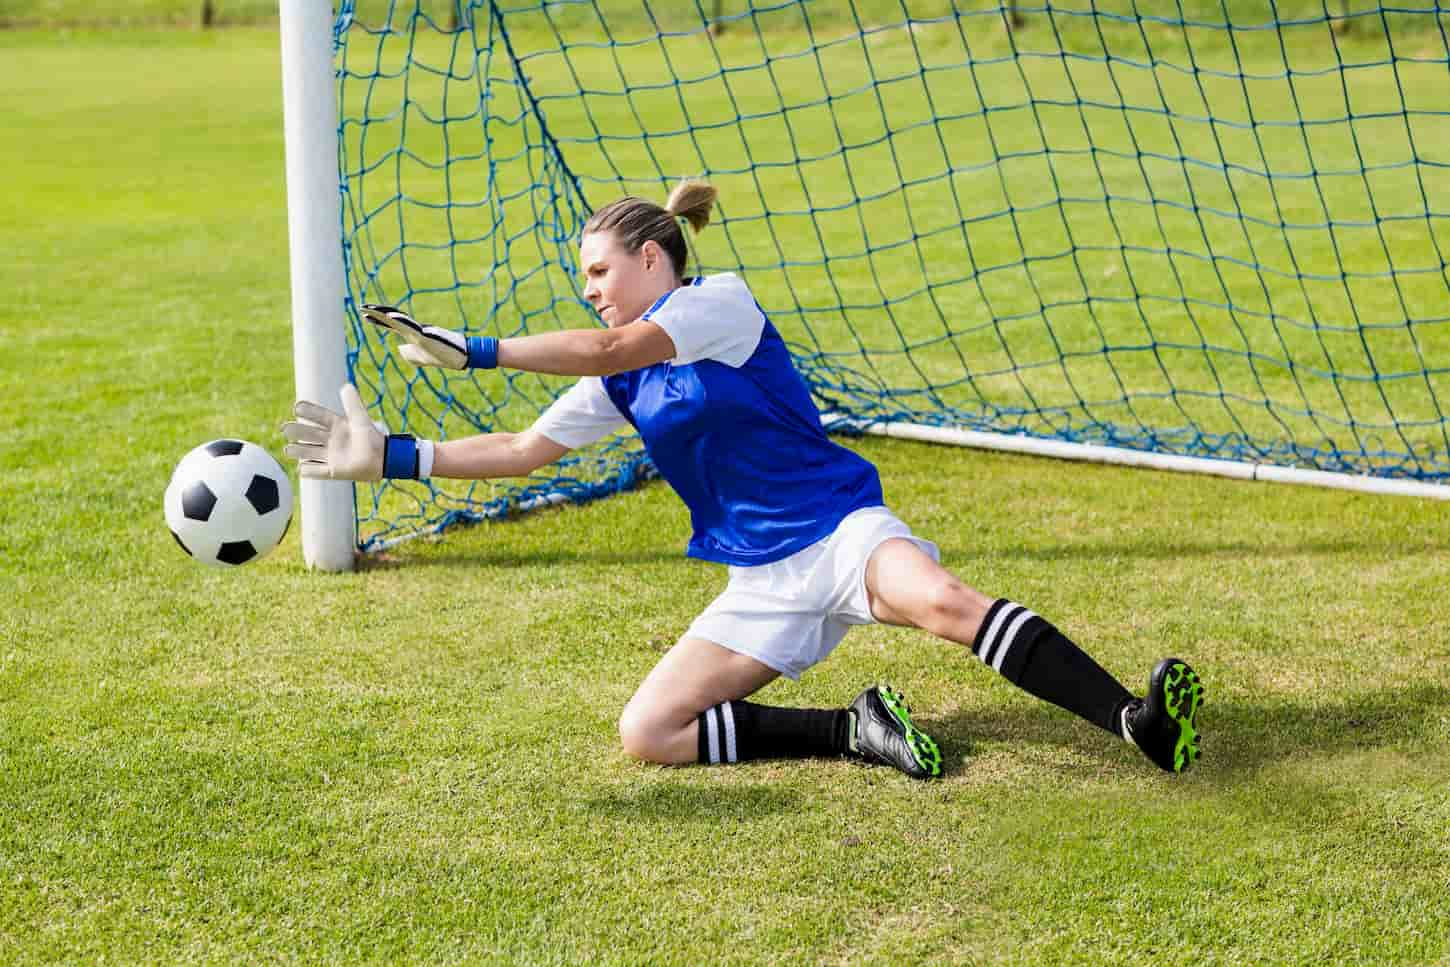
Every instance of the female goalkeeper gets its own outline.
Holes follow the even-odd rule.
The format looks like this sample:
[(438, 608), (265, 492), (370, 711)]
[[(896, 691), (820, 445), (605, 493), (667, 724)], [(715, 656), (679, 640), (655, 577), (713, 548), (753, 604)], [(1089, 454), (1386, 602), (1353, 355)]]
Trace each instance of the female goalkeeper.
[(680, 218), (699, 232), (708, 222), (717, 191), (705, 182), (687, 181), (677, 186), (665, 207), (629, 196), (594, 213), (583, 230), (580, 253), (585, 298), (606, 325), (603, 329), (571, 330), (495, 340), (423, 326), (392, 306), (364, 306), (368, 319), (402, 337), (401, 354), (412, 363), (461, 369), (498, 367), (581, 377), (526, 432), (485, 434), (437, 443), (378, 432), (351, 384), (342, 388), (345, 415), (302, 400), (283, 430), (303, 477), (362, 480), (437, 476), (470, 479), (522, 476), (631, 423), (655, 465), (690, 509), (693, 531), (687, 554), (729, 566), (729, 584), (649, 673), (622, 712), (618, 727), (625, 752), (656, 763), (728, 763), (768, 757), (845, 756), (891, 765), (918, 779), (939, 776), (942, 762), (936, 742), (913, 724), (903, 698), (888, 686), (872, 686), (843, 709), (780, 708), (744, 701), (782, 673), (793, 679), (831, 653), (851, 626), (874, 623), (914, 626), (967, 647), (1010, 682), (1134, 744), (1162, 769), (1179, 773), (1199, 757), (1195, 718), (1204, 689), (1187, 663), (1167, 657), (1151, 672), (1147, 698), (1137, 698), (1047, 620), (1016, 602), (975, 591), (941, 566), (936, 545), (917, 536), (886, 507), (876, 467), (831, 441), (777, 331), (738, 275), (685, 278), (687, 248)]

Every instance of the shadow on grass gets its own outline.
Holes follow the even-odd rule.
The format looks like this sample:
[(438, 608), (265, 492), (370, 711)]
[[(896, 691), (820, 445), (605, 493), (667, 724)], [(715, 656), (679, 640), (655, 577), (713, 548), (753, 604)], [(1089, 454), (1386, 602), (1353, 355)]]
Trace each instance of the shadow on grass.
[[(1450, 711), (1450, 685), (1427, 681), (1404, 687), (1335, 695), (1322, 695), (1312, 699), (1267, 695), (1257, 701), (1234, 699), (1215, 702), (1211, 690), (1198, 719), (1204, 756), (1197, 771), (1232, 778), (1249, 776), (1266, 765), (1310, 757), (1369, 750), (1398, 744), (1440, 750), (1445, 717)], [(1114, 740), (1097, 729), (1045, 703), (1036, 706), (1001, 709), (969, 708), (939, 719), (918, 715), (921, 726), (940, 740), (949, 760), (965, 757), (962, 768), (970, 769), (975, 745), (983, 741), (1057, 746), (1083, 756), (1113, 756)]]
[(474, 554), (453, 552), (436, 554), (397, 552), (379, 552), (358, 556), (358, 570), (367, 571), (428, 567), (469, 568), (489, 567), (504, 569), (543, 567), (565, 564), (616, 566), (651, 566), (670, 563), (679, 564), (689, 561), (682, 550), (641, 550), (599, 551), (541, 548), (527, 553), (504, 553), (484, 549)]
[(672, 782), (652, 784), (642, 789), (611, 793), (589, 799), (586, 803), (592, 811), (605, 817), (650, 821), (717, 823), (724, 820), (758, 820), (761, 816), (800, 811), (803, 807), (800, 796), (792, 790), (771, 784), (740, 786), (682, 784)]

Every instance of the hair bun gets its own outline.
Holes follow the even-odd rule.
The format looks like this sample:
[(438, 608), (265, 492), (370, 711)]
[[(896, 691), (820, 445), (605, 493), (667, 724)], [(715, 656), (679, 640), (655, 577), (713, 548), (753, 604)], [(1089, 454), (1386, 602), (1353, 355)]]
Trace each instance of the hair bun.
[(675, 217), (683, 218), (688, 222), (695, 233), (699, 233), (709, 223), (712, 210), (718, 194), (717, 190), (708, 182), (701, 179), (686, 179), (676, 186), (670, 194), (664, 209)]

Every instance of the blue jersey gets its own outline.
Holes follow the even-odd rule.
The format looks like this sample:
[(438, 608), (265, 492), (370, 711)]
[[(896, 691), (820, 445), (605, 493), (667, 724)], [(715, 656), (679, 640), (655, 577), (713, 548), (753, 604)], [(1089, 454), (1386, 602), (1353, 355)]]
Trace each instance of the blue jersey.
[[(872, 463), (830, 440), (821, 425), (818, 411), (781, 338), (736, 276), (715, 276), (670, 293), (642, 317), (661, 325), (675, 341), (675, 359), (599, 380), (613, 408), (637, 429), (653, 463), (690, 509), (693, 531), (687, 553), (697, 558), (745, 567), (776, 562), (830, 535), (842, 519), (857, 509), (884, 504), (879, 476)], [(543, 418), (535, 427), (555, 439)]]

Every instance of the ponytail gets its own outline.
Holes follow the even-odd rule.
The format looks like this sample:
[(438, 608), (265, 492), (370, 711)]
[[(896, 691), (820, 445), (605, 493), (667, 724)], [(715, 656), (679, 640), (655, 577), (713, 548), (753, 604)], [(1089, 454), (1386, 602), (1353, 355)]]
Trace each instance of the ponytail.
[(681, 182), (671, 193), (665, 207), (668, 213), (677, 218), (685, 218), (697, 235), (709, 222), (711, 213), (718, 194), (717, 190), (705, 180), (690, 179)]

